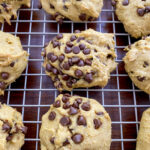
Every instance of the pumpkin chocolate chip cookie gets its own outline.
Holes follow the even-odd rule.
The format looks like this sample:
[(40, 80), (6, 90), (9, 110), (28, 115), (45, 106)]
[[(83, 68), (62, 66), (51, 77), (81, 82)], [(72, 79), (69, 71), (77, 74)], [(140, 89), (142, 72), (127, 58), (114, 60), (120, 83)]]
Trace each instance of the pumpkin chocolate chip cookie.
[(64, 90), (68, 90), (70, 91), (74, 88), (99, 86), (103, 87), (107, 84), (110, 77), (110, 73), (115, 69), (117, 64), (115, 61), (116, 55), (114, 49), (114, 45), (113, 34), (105, 34), (97, 32), (91, 29), (82, 32), (76, 31), (76, 33), (68, 34), (60, 34), (55, 37), (48, 45), (45, 49), (44, 56), (44, 62), (43, 66), (45, 66), (46, 74), (51, 77), (54, 82), (55, 87), (60, 91)]

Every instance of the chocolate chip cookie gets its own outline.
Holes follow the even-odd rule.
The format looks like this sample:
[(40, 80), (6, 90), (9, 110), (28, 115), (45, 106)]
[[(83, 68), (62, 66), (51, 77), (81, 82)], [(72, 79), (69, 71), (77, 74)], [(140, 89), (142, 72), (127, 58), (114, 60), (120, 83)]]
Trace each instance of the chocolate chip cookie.
[(23, 49), (19, 38), (12, 35), (8, 33), (3, 33), (5, 32), (0, 31), (0, 95), (2, 95), (4, 94), (4, 90), (7, 86), (13, 82), (19, 77), (26, 67), (28, 60), (27, 61), (28, 55), (29, 54), (25, 51)]
[(25, 135), (27, 131), (27, 127), (24, 126), (22, 122), (22, 118), (21, 113), (17, 112), (16, 110), (9, 106), (0, 103), (0, 150), (19, 150), (22, 146), (24, 143), (24, 141)]
[(149, 85), (150, 79), (150, 37), (145, 37), (147, 38), (143, 38), (143, 39), (136, 42), (132, 45), (127, 47), (126, 50), (130, 50), (129, 51), (126, 55), (123, 60), (124, 60), (125, 64), (125, 68), (132, 81), (133, 81), (136, 86), (145, 92), (149, 94), (150, 94), (150, 83)]
[(116, 68), (116, 64), (115, 60), (116, 56), (114, 49), (114, 45), (113, 34), (106, 34), (97, 32), (91, 29), (82, 32), (76, 31), (76, 33), (68, 34), (60, 34), (55, 37), (48, 45), (45, 49), (45, 51), (43, 54), (44, 58), (44, 62), (43, 66), (44, 66), (46, 70), (46, 74), (51, 77), (54, 82), (55, 87), (60, 91), (65, 90), (71, 91), (74, 88), (99, 86), (104, 87), (107, 83), (110, 77), (110, 73)]
[(55, 101), (48, 111), (42, 118), (42, 125), (40, 130), (41, 150), (88, 150), (86, 149), (93, 150), (110, 150), (111, 138), (111, 120), (108, 114), (105, 110), (102, 105), (101, 105), (96, 101), (92, 99), (85, 98), (77, 96), (72, 96), (68, 94), (64, 94), (63, 96), (62, 94), (57, 97)]
[(0, 3), (0, 22), (3, 23), (5, 19), (9, 24), (11, 24), (10, 20), (13, 15), (15, 19), (17, 16), (17, 11), (22, 5), (26, 5), (26, 6), (30, 7), (30, 0), (1, 0)]
[(61, 21), (65, 18), (68, 18), (73, 21), (87, 21), (85, 20), (91, 21), (97, 19), (101, 11), (103, 4), (103, 0), (91, 0), (93, 1), (85, 0), (40, 0), (43, 8), (46, 12), (52, 14), (54, 17), (58, 22), (63, 22)]
[(113, 0), (112, 3), (116, 8), (116, 13), (118, 17), (118, 18), (123, 24), (125, 28), (126, 32), (128, 32), (133, 37), (137, 38), (150, 34), (150, 0)]
[(142, 116), (142, 118), (140, 124), (140, 128), (137, 139), (136, 150), (149, 150), (150, 148), (150, 108), (146, 109), (148, 110), (145, 110)]

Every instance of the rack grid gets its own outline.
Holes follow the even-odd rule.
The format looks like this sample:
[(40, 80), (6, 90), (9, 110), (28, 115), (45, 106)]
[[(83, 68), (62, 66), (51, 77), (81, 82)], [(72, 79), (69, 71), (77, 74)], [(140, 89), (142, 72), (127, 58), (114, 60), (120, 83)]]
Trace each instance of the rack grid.
[(118, 21), (111, 4), (110, 0), (105, 0), (103, 9), (99, 18), (97, 21), (80, 23), (74, 23), (66, 19), (63, 24), (59, 25), (56, 21), (52, 19), (50, 15), (38, 8), (39, 2), (36, 0), (31, 0), (31, 8), (21, 8), (18, 12), (17, 20), (11, 20), (12, 26), (10, 26), (6, 23), (0, 25), (2, 31), (8, 32), (20, 37), (24, 49), (30, 53), (29, 62), (25, 71), (17, 81), (8, 87), (3, 97), (0, 97), (1, 101), (15, 108), (22, 113), (23, 122), (28, 128), (28, 132), (25, 140), (25, 144), (22, 148), (22, 150), (40, 150), (39, 131), (41, 123), (41, 117), (48, 110), (50, 105), (59, 93), (53, 86), (53, 84), (49, 77), (47, 77), (42, 66), (43, 60), (41, 53), (45, 43), (50, 41), (53, 37), (59, 33), (71, 33), (77, 29), (84, 30), (90, 28), (92, 28), (98, 31), (106, 33), (114, 33), (114, 38), (116, 43), (115, 48), (117, 55), (116, 61), (119, 63), (117, 69), (111, 74), (111, 78), (107, 86), (103, 88), (98, 87), (81, 89), (75, 89), (70, 93), (91, 98), (94, 98), (102, 104), (110, 115), (112, 122), (112, 141), (111, 150), (131, 150), (135, 149), (137, 135), (139, 127), (139, 123), (143, 111), (150, 106), (149, 95), (148, 95), (136, 88), (129, 78), (124, 69), (124, 65), (122, 59), (125, 54), (123, 50), (124, 47), (136, 41), (128, 35), (124, 30), (123, 25)]

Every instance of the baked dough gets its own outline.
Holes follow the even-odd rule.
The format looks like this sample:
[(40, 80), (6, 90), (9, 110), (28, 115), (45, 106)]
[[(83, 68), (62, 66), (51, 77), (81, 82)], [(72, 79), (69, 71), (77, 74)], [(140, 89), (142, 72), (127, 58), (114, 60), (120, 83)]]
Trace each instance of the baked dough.
[(3, 33), (5, 32), (0, 31), (0, 95), (2, 95), (4, 94), (4, 90), (7, 86), (13, 82), (19, 77), (26, 67), (28, 60), (28, 53), (25, 51), (23, 49), (19, 38), (12, 35), (8, 33)]
[(54, 82), (55, 87), (60, 91), (65, 90), (71, 91), (74, 88), (99, 86), (103, 87), (107, 84), (110, 77), (110, 73), (115, 69), (117, 64), (115, 61), (116, 55), (114, 49), (114, 45), (113, 34), (106, 34), (97, 32), (91, 29), (82, 32), (75, 31), (79, 33), (65, 34), (60, 34), (55, 37), (48, 45), (45, 49), (44, 56), (44, 63), (43, 65), (46, 69), (46, 74), (51, 77)]
[(42, 125), (40, 130), (41, 150), (110, 150), (111, 138), (111, 120), (108, 114), (105, 110), (102, 105), (101, 105), (96, 101), (92, 99), (85, 98), (77, 96), (71, 96), (67, 94), (63, 95), (61, 93), (56, 99), (53, 105), (51, 105), (49, 110), (48, 111), (42, 118)]

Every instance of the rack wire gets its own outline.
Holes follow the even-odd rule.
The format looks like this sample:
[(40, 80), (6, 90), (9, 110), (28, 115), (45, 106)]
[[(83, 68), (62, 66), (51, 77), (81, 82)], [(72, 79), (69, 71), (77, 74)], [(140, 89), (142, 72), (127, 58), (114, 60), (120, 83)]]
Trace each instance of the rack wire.
[(111, 78), (108, 84), (105, 88), (97, 88), (99, 87), (80, 89), (74, 89), (70, 94), (78, 94), (78, 95), (97, 99), (105, 108), (110, 115), (112, 122), (112, 141), (111, 150), (131, 150), (135, 149), (137, 133), (138, 133), (139, 123), (143, 111), (149, 107), (149, 96), (135, 87), (125, 72), (122, 57), (126, 54), (123, 50), (124, 47), (136, 41), (130, 37), (124, 30), (123, 25), (118, 21), (110, 2), (110, 0), (105, 0), (103, 9), (99, 18), (97, 21), (80, 23), (74, 23), (71, 21), (65, 20), (62, 26), (58, 24), (51, 18), (49, 14), (38, 8), (38, 4), (37, 0), (32, 0), (31, 4), (31, 8), (23, 8), (18, 11), (18, 15), (16, 20), (12, 20), (12, 26), (10, 26), (6, 23), (0, 25), (2, 31), (8, 32), (20, 37), (24, 49), (28, 51), (30, 54), (28, 66), (20, 78), (14, 83), (7, 88), (4, 97), (1, 97), (2, 102), (6, 103), (11, 106), (17, 108), (17, 110), (21, 112), (24, 124), (28, 127), (28, 132), (25, 140), (25, 144), (22, 148), (22, 150), (40, 150), (39, 131), (41, 123), (41, 117), (48, 110), (50, 105), (59, 93), (53, 86), (52, 82), (49, 77), (47, 77), (42, 67), (43, 59), (41, 56), (41, 52), (43, 49), (45, 43), (50, 41), (53, 37), (59, 33), (72, 33), (76, 29), (84, 30), (90, 28), (92, 28), (98, 31), (108, 33), (114, 33), (115, 37), (114, 38), (116, 43), (115, 48), (117, 54), (117, 58), (116, 60), (119, 64), (116, 70), (111, 74)]

